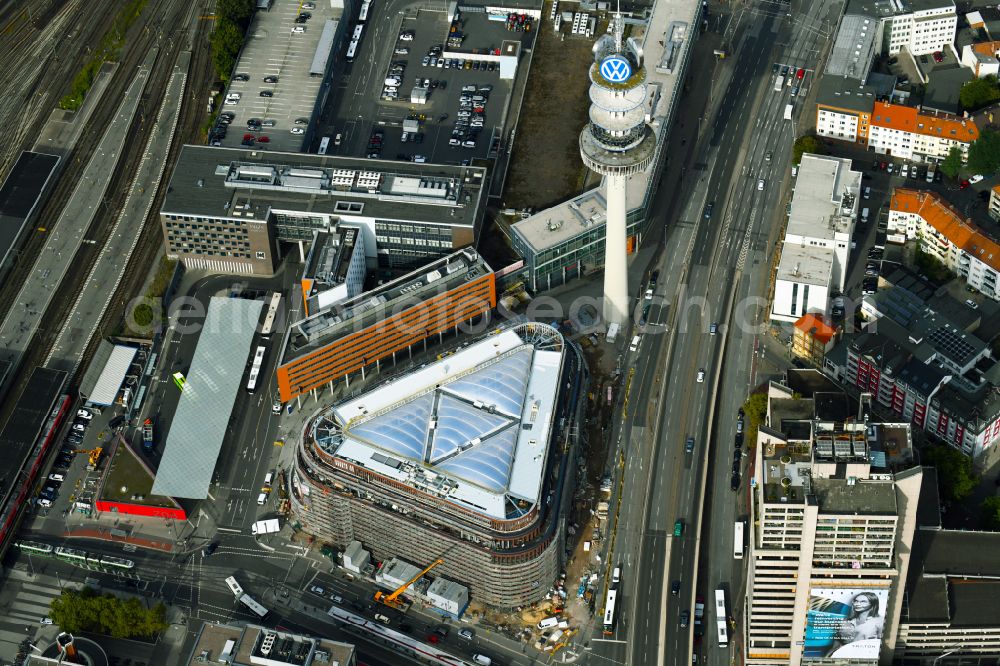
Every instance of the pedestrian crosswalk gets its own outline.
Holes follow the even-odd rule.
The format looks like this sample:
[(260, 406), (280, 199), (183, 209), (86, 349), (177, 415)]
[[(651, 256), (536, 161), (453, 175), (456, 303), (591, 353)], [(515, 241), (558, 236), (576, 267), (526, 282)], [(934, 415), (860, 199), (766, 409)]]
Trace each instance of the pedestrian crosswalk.
[(8, 663), (15, 658), (20, 643), (27, 638), (33, 639), (41, 627), (42, 618), (47, 617), (51, 601), (60, 595), (61, 591), (56, 580), (48, 581), (47, 577), (39, 576), (35, 581), (17, 580), (9, 580), (5, 583), (0, 608), (0, 659)]

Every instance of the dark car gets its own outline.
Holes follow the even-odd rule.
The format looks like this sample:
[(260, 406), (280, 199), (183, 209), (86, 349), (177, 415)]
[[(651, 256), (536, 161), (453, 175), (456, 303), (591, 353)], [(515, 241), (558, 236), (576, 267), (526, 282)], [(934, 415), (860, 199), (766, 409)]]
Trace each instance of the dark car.
[(714, 206), (714, 202), (708, 202), (705, 206), (703, 215), (705, 219), (711, 218), (712, 213)]
[(739, 474), (740, 472), (740, 460), (738, 459), (733, 461), (732, 468), (732, 473), (735, 474)]
[(734, 444), (737, 449), (741, 448), (743, 444), (744, 438), (744, 433), (736, 433), (734, 440)]
[(414, 628), (409, 624), (403, 623), (398, 626), (398, 631), (406, 634), (410, 634)]
[(202, 557), (206, 558), (210, 557), (217, 549), (219, 545), (219, 541), (213, 541), (205, 546), (202, 551)]
[(740, 449), (738, 449), (733, 452), (733, 459), (734, 465), (739, 465), (742, 455), (742, 453)]
[(262, 90), (258, 93), (260, 97), (270, 98), (274, 96), (274, 95), (273, 91), (269, 90)]
[(680, 614), (680, 618), (679, 620), (681, 628), (687, 628), (689, 623), (689, 619), (690, 615), (688, 610), (683, 610)]
[(735, 491), (739, 489), (740, 483), (740, 475), (737, 473), (733, 473), (731, 477), (731, 490)]
[(447, 625), (439, 624), (434, 628), (434, 634), (438, 636), (443, 639), (447, 637), (449, 632), (449, 628)]
[(275, 84), (279, 82), (279, 77), (274, 75), (264, 76), (263, 81), (266, 83)]
[(694, 449), (695, 441), (694, 437), (688, 437), (685, 444), (685, 453), (692, 453)]
[(674, 580), (671, 585), (671, 594), (675, 596), (679, 595), (681, 584), (679, 580)]
[(245, 82), (251, 80), (248, 74), (237, 73), (239, 74), (234, 75), (232, 79), (234, 81), (241, 81)]
[(655, 287), (657, 283), (660, 272), (659, 270), (654, 270), (651, 275), (650, 280), (650, 286)]

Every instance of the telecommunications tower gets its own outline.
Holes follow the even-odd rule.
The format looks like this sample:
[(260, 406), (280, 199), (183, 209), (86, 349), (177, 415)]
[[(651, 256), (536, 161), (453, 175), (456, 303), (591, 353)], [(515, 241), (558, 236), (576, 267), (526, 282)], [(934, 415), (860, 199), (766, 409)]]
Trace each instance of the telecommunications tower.
[(621, 13), (615, 13), (612, 34), (603, 35), (593, 46), (594, 63), (590, 69), (591, 80), (589, 122), (582, 131), (579, 141), (582, 160), (588, 168), (604, 176), (606, 207), (606, 236), (603, 316), (606, 324), (627, 322), (629, 301), (626, 256), (626, 184), (629, 177), (644, 170), (652, 161), (656, 145), (654, 133), (646, 123), (647, 87), (641, 51), (634, 43), (623, 44), (624, 21)]

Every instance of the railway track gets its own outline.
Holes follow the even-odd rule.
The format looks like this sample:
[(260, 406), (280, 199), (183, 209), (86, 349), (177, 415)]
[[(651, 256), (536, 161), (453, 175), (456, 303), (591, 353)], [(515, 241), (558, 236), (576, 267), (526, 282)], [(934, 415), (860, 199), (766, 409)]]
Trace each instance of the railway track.
[[(168, 0), (150, 0), (142, 14), (130, 29), (118, 68), (90, 121), (85, 128), (40, 216), (41, 220), (54, 220), (66, 205), (89, 157), (91, 147), (97, 143), (146, 53), (155, 43), (159, 43), (160, 53), (146, 86), (139, 112), (143, 119), (126, 140), (121, 159), (103, 203), (86, 235), (93, 244), (83, 244), (72, 261), (70, 273), (58, 287), (59, 293), (46, 312), (45, 320), (55, 324), (39, 329), (0, 407), (0, 424), (8, 418), (15, 398), (20, 394), (32, 368), (42, 363), (52, 346), (92, 263), (97, 259), (117, 216), (149, 135), (177, 55), (186, 41), (186, 32), (197, 14), (203, 10), (202, 3), (179, 3)], [(159, 249), (159, 227), (147, 221), (134, 231), (140, 235), (140, 240), (118, 294), (129, 294), (141, 286), (149, 266)], [(30, 268), (44, 244), (44, 235), (36, 232), (28, 241), (14, 270)], [(95, 342), (120, 320), (125, 297), (119, 295), (111, 304)], [(18, 292), (17, 280), (10, 280), (0, 290), (0, 312), (9, 309)], [(191, 133), (178, 131), (177, 140), (189, 137)], [(150, 211), (153, 219), (159, 208), (158, 200)], [(88, 361), (93, 352), (90, 348), (83, 362)]]

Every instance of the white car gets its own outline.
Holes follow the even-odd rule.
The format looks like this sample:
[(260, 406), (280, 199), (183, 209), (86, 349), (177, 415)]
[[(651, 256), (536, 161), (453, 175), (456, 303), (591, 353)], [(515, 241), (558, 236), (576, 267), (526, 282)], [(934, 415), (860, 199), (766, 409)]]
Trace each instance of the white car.
[(765, 182), (764, 179), (759, 179), (757, 183), (757, 190), (759, 191), (763, 191), (765, 186)]
[(80, 423), (74, 423), (71, 430), (81, 433), (85, 432), (86, 426)]
[(39, 506), (43, 508), (51, 508), (52, 503), (49, 499), (45, 498), (38, 498), (36, 501)]
[(311, 586), (310, 591), (320, 596), (325, 596), (325, 591), (323, 587), (317, 586), (313, 585), (315, 586)]
[(979, 174), (971, 176), (967, 181), (971, 184), (975, 184), (985, 179), (983, 175), (977, 175)]
[(41, 617), (39, 621), (40, 625), (52, 625), (53, 623), (52, 619), (48, 617)]
[(695, 380), (699, 383), (703, 383), (705, 378), (705, 371), (702, 367), (698, 371), (697, 376), (697, 380)]
[(88, 421), (92, 419), (93, 417), (92, 413), (88, 411), (83, 409), (79, 409), (77, 413), (77, 417)]
[(316, 6), (313, 2), (306, 2), (302, 4), (302, 8), (306, 10), (315, 10)]
[(279, 401), (275, 401), (272, 406), (272, 413), (275, 414), (280, 414), (282, 409), (282, 403)]
[(305, 27), (300, 25), (296, 25), (290, 30), (294, 34), (302, 34), (306, 31)]
[(414, 41), (414, 34), (410, 32), (404, 32), (399, 35), (399, 41)]
[(649, 288), (650, 289), (647, 289), (644, 296), (645, 300), (652, 300), (653, 296), (653, 289)]
[(294, 127), (290, 129), (290, 131), (293, 135), (301, 135), (305, 133), (305, 129), (298, 127)]

